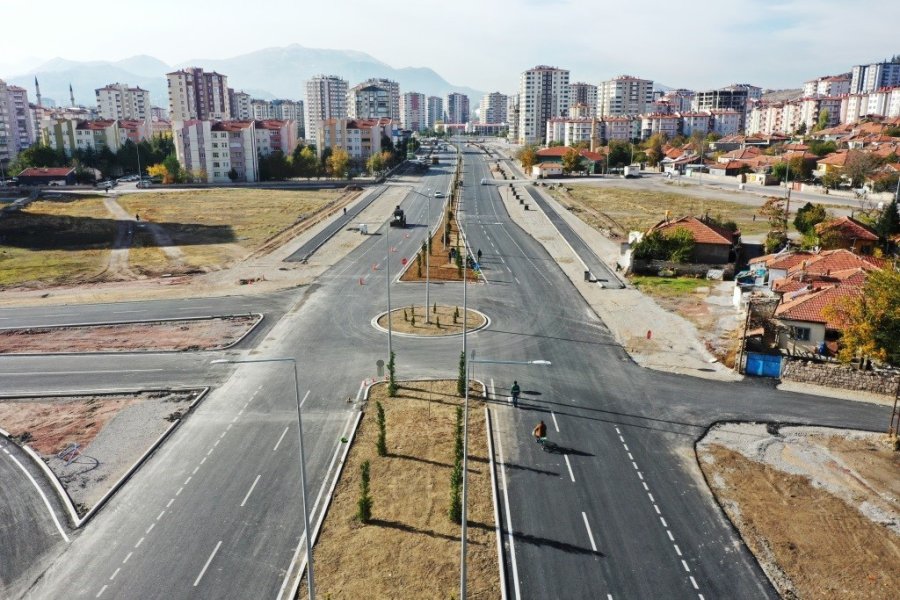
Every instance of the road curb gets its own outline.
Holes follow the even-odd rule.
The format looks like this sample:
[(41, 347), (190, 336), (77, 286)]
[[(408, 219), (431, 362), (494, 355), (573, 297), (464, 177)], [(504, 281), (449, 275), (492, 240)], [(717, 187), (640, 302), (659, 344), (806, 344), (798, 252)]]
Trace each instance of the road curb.
[[(230, 349), (242, 341), (260, 325), (264, 319), (264, 313), (248, 313), (244, 315), (239, 314), (223, 315), (211, 315), (195, 317), (166, 318), (138, 321), (119, 321), (99, 323), (79, 323), (60, 325), (25, 327), (14, 327), (0, 328), (0, 332), (40, 329), (89, 328), (156, 323), (169, 323), (187, 321), (203, 321), (244, 316), (256, 316), (256, 321), (234, 341), (224, 346), (206, 349), (200, 351), (218, 351)], [(1, 354), (5, 356), (54, 356), (128, 354), (164, 354), (190, 352), (191, 350), (130, 349), (124, 350), (47, 352), (10, 352)]]
[(498, 498), (498, 487), (496, 473), (496, 465), (494, 459), (493, 434), (493, 423), (489, 407), (485, 406), (486, 429), (491, 476), (493, 505), (494, 509), (495, 527), (495, 533), (497, 542), (498, 565), (501, 587), (501, 600), (508, 600), (508, 592), (506, 582), (507, 577), (503, 552), (502, 534), (500, 524), (500, 520)]
[[(26, 444), (19, 444), (13, 441), (7, 432), (0, 429), (1, 434), (24, 451), (43, 473), (66, 510), (72, 528), (77, 529), (81, 527), (97, 513), (106, 503), (137, 471), (193, 409), (196, 404), (207, 395), (210, 387), (201, 388), (198, 397), (189, 405), (185, 415), (173, 422), (113, 485), (83, 517), (79, 517), (72, 501), (56, 475), (39, 455)], [(15, 397), (42, 397), (18, 395)], [(143, 391), (161, 391), (152, 389)], [(164, 391), (180, 391), (178, 390), (160, 390)]]
[[(430, 339), (431, 338), (440, 339), (463, 336), (463, 332), (441, 335), (430, 336), (414, 334), (410, 333), (393, 331), (392, 335), (408, 338)], [(491, 323), (491, 319), (484, 313), (475, 309), (469, 308), (468, 310), (477, 314), (484, 318), (484, 323), (479, 327), (467, 330), (467, 334), (472, 334), (478, 331), (488, 328)], [(374, 316), (370, 322), (374, 329), (383, 333), (388, 333), (388, 330), (377, 324), (378, 320), (383, 316), (387, 314), (387, 310)], [(395, 312), (401, 310), (401, 308), (396, 308), (390, 312)], [(409, 381), (419, 381), (417, 380), (406, 380)]]

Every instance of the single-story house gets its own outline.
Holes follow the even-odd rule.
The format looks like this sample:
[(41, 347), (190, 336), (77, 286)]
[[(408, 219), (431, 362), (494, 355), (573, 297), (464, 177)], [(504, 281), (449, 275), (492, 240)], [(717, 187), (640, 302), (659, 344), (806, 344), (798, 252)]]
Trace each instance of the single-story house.
[(746, 171), (752, 169), (746, 163), (740, 160), (731, 160), (726, 163), (718, 162), (708, 165), (708, 171), (710, 175), (727, 176), (736, 176), (740, 175), (742, 171)]
[(838, 285), (830, 288), (814, 290), (803, 290), (785, 295), (774, 313), (775, 320), (781, 327), (778, 337), (779, 346), (791, 353), (803, 352), (815, 354), (826, 354), (826, 348), (831, 351), (835, 350), (844, 324), (835, 320), (835, 316), (826, 309), (843, 299), (859, 292), (859, 288), (849, 285)]
[(879, 238), (877, 234), (862, 223), (848, 216), (820, 223), (815, 228), (816, 233), (829, 249), (846, 249), (858, 254), (871, 255), (877, 245)]
[(49, 185), (53, 184), (74, 185), (76, 181), (75, 176), (75, 168), (69, 167), (52, 168), (40, 167), (31, 167), (21, 171), (17, 177), (19, 185)]
[(543, 162), (532, 166), (532, 176), (536, 178), (543, 178), (561, 176), (563, 173), (563, 169), (561, 163), (555, 162)]
[(695, 244), (689, 262), (705, 264), (727, 264), (735, 261), (740, 239), (740, 231), (732, 232), (710, 222), (691, 216), (687, 216), (673, 220), (663, 220), (648, 231), (658, 231), (666, 235), (670, 235), (680, 228), (688, 230), (692, 234)]
[[(579, 153), (583, 167), (588, 173), (600, 173), (602, 163), (605, 157), (601, 154), (580, 148)], [(542, 163), (556, 163), (561, 164), (564, 156), (571, 148), (563, 146), (555, 146), (553, 147), (543, 148), (537, 151), (537, 158)]]

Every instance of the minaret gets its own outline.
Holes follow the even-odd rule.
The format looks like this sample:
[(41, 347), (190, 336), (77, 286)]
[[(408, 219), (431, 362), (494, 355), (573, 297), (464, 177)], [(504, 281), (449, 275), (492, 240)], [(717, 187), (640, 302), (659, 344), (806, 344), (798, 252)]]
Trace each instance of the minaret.
[(36, 98), (36, 103), (38, 107), (42, 107), (42, 102), (40, 89), (39, 84), (37, 77), (35, 77), (34, 84), (35, 82)]
[(70, 82), (69, 86), (70, 96), (71, 107), (75, 108), (75, 103), (72, 85)]

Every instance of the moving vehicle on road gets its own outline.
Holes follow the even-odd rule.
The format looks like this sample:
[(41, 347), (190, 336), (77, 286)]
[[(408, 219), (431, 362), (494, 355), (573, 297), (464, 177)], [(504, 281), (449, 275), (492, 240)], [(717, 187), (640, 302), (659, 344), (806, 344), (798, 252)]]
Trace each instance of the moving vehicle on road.
[(406, 216), (403, 210), (397, 205), (393, 213), (392, 218), (390, 222), (390, 227), (406, 228)]

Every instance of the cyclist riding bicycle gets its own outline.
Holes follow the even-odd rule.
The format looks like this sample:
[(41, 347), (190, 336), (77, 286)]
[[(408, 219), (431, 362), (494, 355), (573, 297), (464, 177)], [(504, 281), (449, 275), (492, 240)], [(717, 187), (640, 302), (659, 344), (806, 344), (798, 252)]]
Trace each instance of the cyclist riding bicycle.
[(546, 439), (546, 424), (541, 420), (535, 427), (533, 431), (533, 435), (535, 438), (536, 443), (543, 444)]
[(515, 381), (511, 388), (510, 392), (512, 399), (514, 407), (517, 407), (518, 400), (520, 392), (520, 388), (517, 381)]

